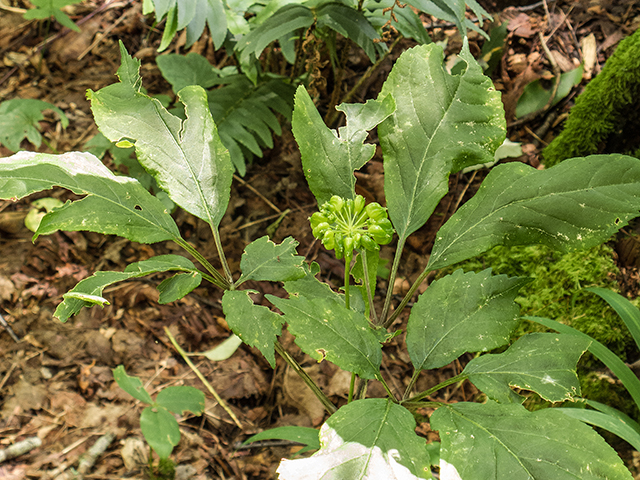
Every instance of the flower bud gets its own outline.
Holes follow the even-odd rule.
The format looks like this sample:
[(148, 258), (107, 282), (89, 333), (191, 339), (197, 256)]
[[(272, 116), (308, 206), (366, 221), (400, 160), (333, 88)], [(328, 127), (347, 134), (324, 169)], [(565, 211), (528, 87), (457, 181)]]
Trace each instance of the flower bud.
[(343, 208), (345, 202), (344, 201), (341, 197), (335, 195), (334, 194), (329, 201), (329, 207), (333, 212), (334, 213), (339, 213)]
[(385, 209), (376, 202), (372, 202), (366, 206), (366, 211), (369, 218), (376, 222), (383, 219), (387, 217), (386, 209)]
[(315, 229), (319, 224), (324, 223), (328, 223), (328, 219), (326, 216), (319, 212), (315, 212), (309, 219), (310, 223), (312, 229)]
[(363, 209), (365, 205), (365, 200), (363, 196), (359, 195), (358, 194), (355, 198), (354, 203), (354, 212), (356, 215), (362, 212)]
[(372, 238), (369, 234), (363, 234), (361, 238), (361, 243), (364, 248), (370, 251), (375, 251), (378, 247), (378, 245)]

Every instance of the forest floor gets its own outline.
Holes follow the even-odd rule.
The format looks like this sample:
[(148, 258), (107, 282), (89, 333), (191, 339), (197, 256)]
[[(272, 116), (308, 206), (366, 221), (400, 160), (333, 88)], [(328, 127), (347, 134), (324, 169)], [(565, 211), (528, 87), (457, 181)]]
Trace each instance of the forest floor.
[[(159, 306), (156, 285), (163, 277), (126, 282), (105, 290), (110, 306), (85, 310), (64, 324), (52, 317), (62, 294), (96, 270), (122, 270), (127, 264), (177, 250), (171, 243), (145, 245), (88, 232), (56, 233), (33, 241), (23, 222), (33, 199), (47, 195), (67, 199), (68, 192), (55, 190), (17, 202), (0, 202), (0, 298), (3, 317), (16, 338), (0, 327), (0, 450), (27, 437), (40, 437), (43, 446), (0, 465), (0, 479), (70, 478), (71, 469), (102, 434), (114, 433), (115, 439), (85, 479), (143, 478), (146, 459), (135, 439), (141, 438), (138, 419), (141, 408), (113, 382), (112, 369), (121, 364), (153, 393), (169, 385), (203, 386), (169, 343), (162, 329), (167, 326), (187, 352), (209, 351), (230, 335), (221, 307), (221, 291), (204, 285), (182, 300)], [(173, 94), (154, 62), (161, 34), (141, 12), (140, 1), (86, 1), (67, 10), (82, 29), (78, 34), (53, 23), (47, 33), (44, 22), (25, 21), (15, 9), (26, 8), (25, 2), (1, 0), (0, 13), (0, 101), (23, 97), (44, 100), (62, 109), (71, 122), (65, 130), (53, 114), (40, 124), (46, 141), (37, 151), (56, 152), (79, 150), (97, 133), (85, 94), (115, 82), (119, 61), (118, 39), (141, 61), (144, 86), (152, 94)], [(507, 7), (496, 2), (481, 2), (496, 19), (510, 22), (503, 56), (492, 78), (503, 93), (511, 140), (523, 143), (524, 156), (516, 159), (541, 169), (538, 152), (559, 130), (548, 115), (561, 118), (592, 75), (596, 75), (619, 41), (640, 27), (640, 1), (549, 2), (550, 15), (547, 19), (544, 5)], [(258, 351), (243, 345), (229, 360), (217, 362), (193, 356), (195, 363), (240, 419), (242, 429), (209, 397), (203, 417), (184, 417), (181, 422), (183, 437), (173, 456), (185, 479), (273, 479), (280, 458), (292, 455), (298, 447), (286, 444), (238, 448), (248, 436), (278, 425), (320, 426), (326, 416), (322, 406), (280, 359), (274, 371)], [(245, 177), (234, 180), (229, 208), (221, 224), (222, 243), (235, 273), (244, 247), (270, 228), (276, 243), (291, 235), (299, 242), (298, 252), (321, 266), (325, 280), (339, 284), (345, 268), (313, 238), (307, 220), (317, 207), (301, 170), (299, 154), (291, 133), (286, 129), (273, 148), (249, 167)], [(456, 208), (473, 195), (485, 174), (481, 172), (451, 176), (449, 192), (428, 224), (410, 238), (399, 280), (392, 287), (380, 282), (379, 299), (387, 288), (393, 288), (398, 300), (426, 265), (435, 233)], [(560, 69), (567, 71), (584, 59), (592, 64), (582, 83), (557, 108), (525, 123), (513, 123), (516, 102), (527, 82), (552, 75), (552, 68), (537, 34), (542, 31)], [(280, 339), (336, 403), (345, 403), (349, 381), (326, 362), (318, 363), (301, 353), (288, 333)], [(384, 347), (383, 367), (392, 388), (402, 391), (412, 374), (401, 335)], [(203, 222), (179, 210), (175, 216), (183, 235), (211, 260), (216, 258), (211, 233)], [(372, 200), (384, 202), (382, 160), (379, 152), (358, 177), (359, 192)], [(413, 43), (403, 40), (368, 83), (359, 100), (375, 97), (395, 58)], [(461, 40), (454, 28), (425, 18), (425, 24), (435, 39), (448, 40), (446, 53), (456, 52)], [(472, 400), (477, 392), (468, 383), (441, 390), (444, 399)], [(223, 60), (206, 35), (191, 48), (217, 65)], [(277, 286), (255, 282), (247, 286), (263, 294), (284, 295)], [(348, 81), (354, 83), (365, 68), (357, 57), (348, 67)], [(594, 34), (596, 49), (590, 60), (583, 58), (583, 39)], [(422, 376), (417, 387), (421, 391), (439, 382), (438, 373)], [(441, 370), (443, 378), (460, 372), (463, 365), (459, 360)], [(484, 39), (472, 36), (471, 51), (478, 55)], [(369, 394), (385, 396), (382, 386), (372, 384)], [(436, 438), (426, 425), (418, 428), (420, 434)], [(14, 153), (0, 145), (0, 158)], [(630, 465), (634, 462), (629, 452), (621, 452)], [(21, 148), (35, 150), (26, 140)], [(384, 254), (391, 258), (391, 247), (385, 247)], [(184, 51), (174, 44), (169, 51)]]

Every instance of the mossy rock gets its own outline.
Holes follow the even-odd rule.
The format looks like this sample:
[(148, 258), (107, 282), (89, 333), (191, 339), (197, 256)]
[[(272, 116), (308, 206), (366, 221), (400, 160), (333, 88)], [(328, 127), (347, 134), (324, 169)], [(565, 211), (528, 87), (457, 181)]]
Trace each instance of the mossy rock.
[[(566, 253), (557, 252), (547, 247), (538, 245), (522, 247), (496, 247), (481, 256), (461, 263), (439, 272), (438, 278), (459, 268), (479, 272), (491, 266), (494, 274), (531, 277), (533, 281), (524, 287), (515, 301), (521, 305), (521, 314), (551, 318), (571, 326), (587, 334), (605, 345), (624, 361), (633, 361), (637, 358), (627, 358), (637, 354), (637, 348), (624, 323), (613, 309), (597, 295), (584, 290), (587, 286), (597, 286), (619, 292), (616, 276), (619, 272), (613, 258), (613, 249), (607, 245), (597, 246), (589, 250)], [(582, 358), (578, 367), (584, 396), (615, 407), (637, 419), (638, 410), (622, 385), (612, 384), (610, 379), (596, 373), (606, 367), (588, 352)], [(514, 334), (515, 339), (526, 333), (546, 330), (543, 326), (525, 320)], [(537, 401), (532, 399), (530, 407), (535, 409)]]
[(575, 105), (571, 110), (563, 131), (542, 152), (543, 162), (548, 168), (566, 159), (600, 153), (630, 153), (636, 151), (640, 152), (637, 133), (640, 129), (640, 54), (640, 28), (635, 33), (623, 40), (608, 60), (600, 73), (590, 82), (576, 99)]

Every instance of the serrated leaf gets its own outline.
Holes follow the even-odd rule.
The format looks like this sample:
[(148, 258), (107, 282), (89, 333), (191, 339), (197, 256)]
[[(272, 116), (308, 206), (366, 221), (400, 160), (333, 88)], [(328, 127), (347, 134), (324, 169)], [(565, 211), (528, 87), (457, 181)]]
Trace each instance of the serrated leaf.
[(169, 457), (173, 449), (180, 442), (180, 433), (179, 426), (174, 416), (165, 408), (157, 406), (153, 408), (147, 406), (142, 412), (140, 418), (140, 427), (144, 437), (151, 448), (157, 453), (159, 457), (165, 459)]
[(56, 309), (54, 316), (64, 322), (73, 315), (77, 314), (83, 307), (91, 307), (96, 303), (82, 297), (85, 295), (101, 297), (104, 288), (112, 284), (148, 275), (154, 273), (174, 270), (196, 273), (195, 266), (186, 258), (176, 255), (163, 255), (147, 260), (128, 265), (123, 272), (101, 271), (96, 272), (91, 276), (81, 281), (71, 290), (64, 295), (64, 300)]
[(166, 304), (181, 299), (200, 285), (202, 280), (202, 275), (198, 272), (190, 272), (177, 274), (162, 281), (157, 288), (160, 294), (158, 301), (159, 304)]
[(281, 333), (284, 320), (282, 316), (270, 311), (267, 307), (255, 305), (249, 296), (249, 293), (257, 293), (250, 290), (226, 290), (223, 295), (222, 304), (227, 323), (234, 333), (240, 337), (244, 343), (259, 349), (271, 366), (275, 368), (274, 344)]
[(74, 152), (58, 155), (21, 152), (10, 157), (0, 159), (0, 197), (6, 199), (13, 198), (17, 199), (38, 191), (47, 190), (55, 186), (63, 187), (79, 195), (86, 195), (83, 199), (67, 203), (44, 216), (34, 237), (50, 234), (58, 230), (73, 231), (90, 231), (107, 234), (115, 234), (133, 241), (144, 243), (153, 243), (171, 239), (176, 240), (181, 238), (178, 228), (164, 205), (147, 191), (134, 179), (115, 175), (96, 158), (88, 153)]
[(64, 129), (68, 126), (68, 119), (61, 109), (45, 101), (34, 99), (12, 99), (0, 103), (0, 143), (4, 144), (7, 148), (15, 152), (19, 151), (21, 141), (26, 137), (35, 147), (40, 147), (42, 139), (39, 122), (44, 120), (43, 111), (50, 110), (54, 111), (60, 119), (61, 124)]
[(182, 415), (186, 412), (190, 412), (196, 415), (200, 415), (204, 412), (205, 396), (202, 391), (190, 386), (171, 386), (161, 390), (156, 397), (156, 403), (161, 406), (174, 413)]
[(463, 479), (468, 480), (576, 480), (631, 480), (631, 475), (615, 451), (591, 428), (551, 408), (530, 412), (518, 404), (499, 404), (492, 402), (482, 404), (462, 402), (438, 408), (432, 415), (430, 420), (432, 428), (439, 431), (441, 440), (441, 459), (454, 468), (441, 473), (441, 480)]
[(377, 32), (362, 13), (349, 6), (334, 2), (328, 2), (320, 6), (315, 13), (316, 18), (317, 28), (320, 29), (328, 27), (353, 41), (365, 51), (371, 62), (375, 62), (376, 58), (376, 53), (374, 41), (380, 38)]
[(346, 198), (354, 198), (356, 179), (353, 172), (359, 169), (372, 158), (375, 152), (375, 146), (371, 144), (363, 144), (368, 132), (394, 112), (396, 107), (393, 97), (388, 95), (377, 100), (370, 100), (363, 104), (342, 104), (336, 108), (346, 114), (346, 126), (340, 128), (337, 132), (328, 128), (322, 119), (305, 88), (302, 84), (296, 91), (294, 112), (292, 119), (292, 130), (300, 149), (303, 168), (309, 187), (320, 205), (329, 200), (333, 194)]
[(306, 446), (297, 452), (298, 455), (307, 451), (320, 449), (319, 431), (313, 428), (298, 426), (284, 426), (263, 431), (250, 437), (242, 443), (246, 445), (257, 441), (279, 439), (291, 441), (303, 444)]
[(348, 371), (352, 372), (366, 379), (372, 379), (378, 374), (381, 362), (381, 346), (378, 338), (371, 328), (369, 322), (363, 314), (346, 308), (340, 300), (325, 297), (309, 298), (302, 296), (292, 296), (288, 299), (283, 299), (270, 295), (266, 295), (267, 299), (282, 311), (290, 332), (296, 337), (296, 344), (306, 353), (319, 362), (325, 359)]
[(511, 386), (536, 392), (544, 399), (551, 402), (562, 402), (580, 395), (580, 384), (576, 372), (577, 361), (587, 349), (590, 342), (578, 336), (547, 333), (534, 333), (523, 336), (501, 354), (488, 354), (473, 359), (468, 363), (463, 372), (475, 386), (493, 400), (502, 403), (521, 403), (526, 399), (512, 391)]
[(527, 165), (517, 162), (497, 166), (489, 174), (474, 197), (459, 209), (438, 232), (427, 269), (438, 269), (478, 255), (497, 245), (507, 246), (541, 244), (566, 252), (580, 248), (585, 249), (600, 244), (638, 215), (640, 207), (640, 159), (622, 155), (612, 154), (569, 159), (551, 168), (539, 171)]
[(138, 400), (151, 405), (153, 402), (147, 391), (146, 391), (139, 378), (127, 375), (123, 366), (119, 365), (118, 367), (112, 370), (113, 375), (116, 382), (123, 390)]
[(296, 248), (299, 243), (290, 236), (285, 239), (278, 245), (271, 241), (268, 236), (263, 236), (245, 247), (240, 264), (242, 275), (236, 285), (248, 280), (267, 281), (289, 281), (303, 277), (306, 273), (302, 267), (304, 257), (296, 255)]
[(466, 352), (486, 351), (507, 344), (513, 329), (518, 325), (520, 306), (514, 302), (520, 288), (530, 281), (526, 278), (516, 277), (508, 277), (504, 275), (491, 276), (491, 268), (478, 273), (471, 272), (465, 273), (460, 269), (451, 274), (433, 282), (412, 308), (408, 321), (406, 341), (409, 354), (415, 369), (430, 369), (442, 367)]
[(177, 93), (185, 87), (191, 85), (198, 85), (205, 89), (207, 89), (217, 84), (221, 77), (215, 72), (213, 67), (206, 58), (194, 52), (185, 55), (171, 54), (156, 56), (156, 62), (163, 76), (172, 86), (173, 91)]
[(505, 123), (502, 103), (489, 78), (484, 76), (480, 67), (470, 53), (466, 39), (460, 57), (467, 65), (462, 75), (452, 76), (444, 70), (442, 48), (434, 44), (418, 46), (404, 52), (394, 66), (382, 89), (379, 99), (391, 93), (398, 107), (393, 115), (380, 124), (378, 131), (384, 157), (385, 191), (390, 217), (401, 241), (422, 226), (431, 215), (439, 201), (447, 192), (449, 174), (471, 165), (491, 162), (495, 151), (505, 138)]
[(283, 459), (277, 471), (281, 480), (365, 480), (414, 480), (431, 478), (429, 457), (425, 440), (415, 434), (415, 420), (408, 410), (386, 399), (366, 399), (352, 402), (342, 407), (324, 423), (320, 431), (321, 450), (309, 458), (294, 460)]
[(101, 132), (112, 141), (127, 139), (135, 140), (136, 153), (139, 161), (156, 180), (159, 187), (166, 191), (171, 199), (182, 208), (216, 228), (225, 212), (229, 200), (233, 169), (228, 153), (219, 137), (208, 107), (206, 93), (200, 86), (188, 86), (179, 92), (179, 98), (185, 106), (186, 120), (173, 116), (158, 101), (141, 92), (141, 82), (138, 73), (140, 62), (131, 57), (120, 42), (122, 65), (118, 71), (121, 83), (114, 84), (95, 92), (89, 91), (92, 112)]

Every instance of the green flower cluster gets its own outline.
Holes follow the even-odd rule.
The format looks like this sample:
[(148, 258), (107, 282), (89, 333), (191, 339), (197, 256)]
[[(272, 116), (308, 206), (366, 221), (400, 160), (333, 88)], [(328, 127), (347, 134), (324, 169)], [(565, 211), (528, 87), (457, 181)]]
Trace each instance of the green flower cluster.
[(358, 195), (353, 199), (344, 200), (343, 198), (333, 195), (330, 200), (322, 205), (319, 212), (314, 213), (309, 219), (314, 237), (320, 239), (325, 247), (330, 250), (335, 249), (337, 259), (344, 257), (350, 258), (355, 250), (366, 249), (372, 251), (377, 250), (379, 245), (386, 245), (392, 240), (394, 231), (391, 223), (388, 218), (386, 209), (374, 202), (365, 206), (365, 200), (362, 196)]

